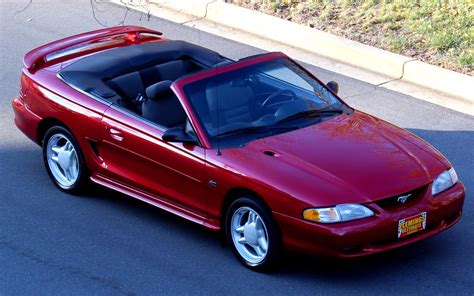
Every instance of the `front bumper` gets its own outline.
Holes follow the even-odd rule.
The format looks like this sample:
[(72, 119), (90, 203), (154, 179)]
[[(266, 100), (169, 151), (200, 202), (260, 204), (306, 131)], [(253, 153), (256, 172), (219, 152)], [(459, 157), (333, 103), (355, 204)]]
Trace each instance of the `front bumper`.
[[(414, 205), (399, 211), (386, 211), (374, 204), (366, 204), (377, 212), (375, 216), (358, 220), (331, 224), (314, 223), (277, 213), (273, 213), (282, 231), (285, 247), (290, 250), (343, 258), (358, 257), (383, 252), (396, 248), (427, 238), (447, 229), (459, 221), (461, 217), (465, 194), (465, 188), (459, 181), (456, 185), (434, 197), (431, 196), (431, 188), (425, 192), (424, 196)], [(399, 239), (397, 233), (399, 220), (422, 213), (427, 211), (427, 224), (426, 229), (403, 238)]]

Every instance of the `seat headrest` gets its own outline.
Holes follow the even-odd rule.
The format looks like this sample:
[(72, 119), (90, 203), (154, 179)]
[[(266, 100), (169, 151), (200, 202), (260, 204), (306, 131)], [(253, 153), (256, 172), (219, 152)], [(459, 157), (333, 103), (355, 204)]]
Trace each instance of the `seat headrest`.
[(151, 100), (155, 100), (159, 99), (160, 95), (162, 95), (167, 92), (171, 92), (171, 88), (170, 87), (172, 83), (172, 81), (168, 80), (166, 80), (153, 84), (146, 88), (146, 94), (148, 99)]

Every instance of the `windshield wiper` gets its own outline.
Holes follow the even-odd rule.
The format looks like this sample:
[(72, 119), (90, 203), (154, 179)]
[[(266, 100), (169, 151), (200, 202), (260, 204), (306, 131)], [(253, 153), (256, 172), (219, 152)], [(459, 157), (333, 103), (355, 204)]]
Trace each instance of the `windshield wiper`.
[(341, 109), (332, 109), (320, 110), (314, 109), (316, 110), (307, 110), (293, 114), (278, 121), (278, 123), (286, 122), (289, 121), (300, 118), (308, 118), (319, 117), (328, 114), (342, 114), (344, 111)]
[(259, 133), (270, 132), (276, 130), (295, 130), (299, 128), (300, 127), (294, 126), (251, 126), (253, 127), (248, 127), (229, 131), (221, 133), (213, 137), (218, 137), (227, 136), (246, 133), (251, 132), (255, 132)]

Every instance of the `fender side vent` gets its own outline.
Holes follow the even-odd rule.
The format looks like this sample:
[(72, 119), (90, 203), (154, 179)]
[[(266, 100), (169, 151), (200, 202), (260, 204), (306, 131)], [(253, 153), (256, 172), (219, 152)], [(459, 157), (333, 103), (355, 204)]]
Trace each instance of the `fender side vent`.
[(99, 154), (97, 146), (97, 141), (90, 139), (88, 139), (88, 142), (91, 148), (91, 149), (97, 158), (98, 156), (99, 158)]
[(265, 150), (262, 152), (266, 155), (273, 157), (281, 157), (281, 155), (271, 150)]

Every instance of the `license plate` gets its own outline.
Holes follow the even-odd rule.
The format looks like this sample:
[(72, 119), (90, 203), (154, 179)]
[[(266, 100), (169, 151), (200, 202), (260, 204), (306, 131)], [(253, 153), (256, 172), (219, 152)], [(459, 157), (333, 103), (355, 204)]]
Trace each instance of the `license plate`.
[(427, 216), (426, 212), (422, 212), (422, 213), (409, 217), (399, 220), (398, 227), (398, 238), (402, 238), (404, 237), (425, 229), (426, 227)]

